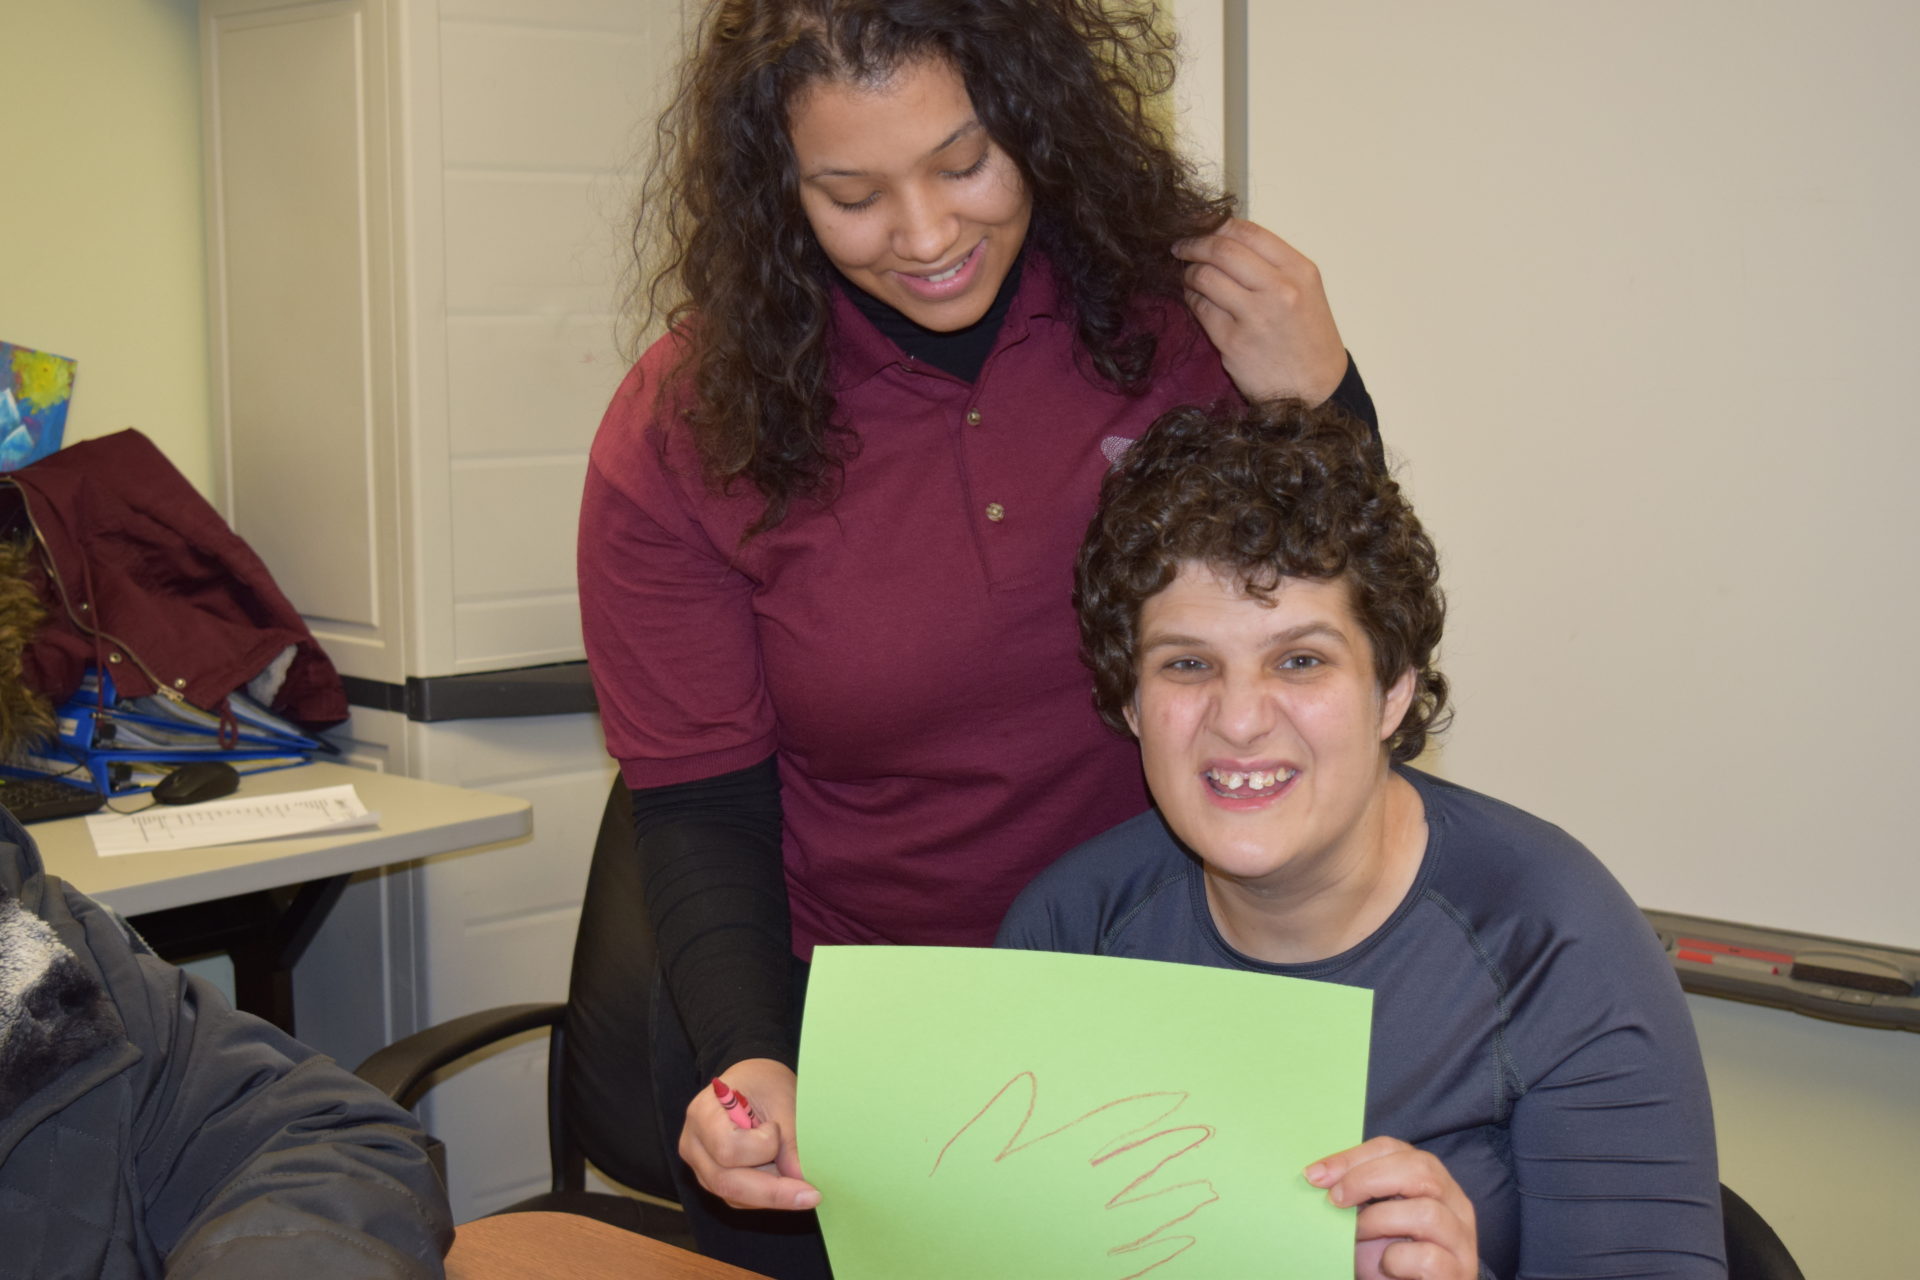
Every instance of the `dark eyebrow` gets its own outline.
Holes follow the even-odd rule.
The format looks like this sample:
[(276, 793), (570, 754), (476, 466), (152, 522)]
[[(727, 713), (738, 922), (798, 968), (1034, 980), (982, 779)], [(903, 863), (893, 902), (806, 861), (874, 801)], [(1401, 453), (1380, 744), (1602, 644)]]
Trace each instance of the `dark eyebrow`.
[(1204, 642), (1196, 637), (1173, 634), (1156, 636), (1142, 641), (1140, 650), (1143, 654), (1159, 648), (1177, 648), (1204, 647)]
[(1266, 643), (1270, 646), (1292, 643), (1311, 637), (1319, 636), (1345, 644), (1351, 643), (1348, 635), (1331, 622), (1313, 621), (1269, 636)]
[[(983, 127), (977, 119), (972, 119), (963, 124), (947, 137), (925, 153), (926, 157), (931, 157), (939, 154), (969, 135), (981, 131)], [(858, 178), (866, 176), (864, 171), (832, 169), (823, 169), (808, 174), (806, 180), (810, 181), (823, 178), (844, 177)]]
[[(1309, 621), (1295, 627), (1272, 633), (1264, 639), (1264, 646), (1269, 648), (1297, 642), (1308, 637), (1321, 636), (1347, 646), (1350, 642), (1348, 636), (1332, 623), (1323, 621)], [(1140, 651), (1143, 655), (1158, 649), (1172, 647), (1206, 648), (1209, 644), (1204, 638), (1177, 634), (1151, 636), (1142, 643)]]

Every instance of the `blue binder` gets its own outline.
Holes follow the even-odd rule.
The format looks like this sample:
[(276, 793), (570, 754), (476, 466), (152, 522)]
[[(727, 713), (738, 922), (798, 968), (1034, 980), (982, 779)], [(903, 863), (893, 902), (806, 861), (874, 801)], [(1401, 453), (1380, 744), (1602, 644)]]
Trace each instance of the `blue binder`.
[(306, 764), (315, 752), (333, 753), (334, 749), (236, 693), (229, 701), (228, 719), (161, 696), (119, 699), (109, 675), (91, 670), (74, 696), (56, 709), (57, 737), (0, 770), (19, 777), (52, 776), (92, 788), (109, 797), (147, 792), (175, 765), (214, 759), (228, 763), (243, 774)]

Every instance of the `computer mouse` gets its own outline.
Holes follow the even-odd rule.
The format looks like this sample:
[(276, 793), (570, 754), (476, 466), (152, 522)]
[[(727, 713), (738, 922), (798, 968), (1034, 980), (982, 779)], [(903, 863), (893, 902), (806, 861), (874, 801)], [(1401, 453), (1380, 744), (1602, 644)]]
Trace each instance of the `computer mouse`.
[(152, 798), (156, 803), (174, 805), (195, 803), (217, 799), (232, 794), (239, 786), (240, 776), (233, 766), (223, 761), (192, 761), (175, 767), (151, 789)]

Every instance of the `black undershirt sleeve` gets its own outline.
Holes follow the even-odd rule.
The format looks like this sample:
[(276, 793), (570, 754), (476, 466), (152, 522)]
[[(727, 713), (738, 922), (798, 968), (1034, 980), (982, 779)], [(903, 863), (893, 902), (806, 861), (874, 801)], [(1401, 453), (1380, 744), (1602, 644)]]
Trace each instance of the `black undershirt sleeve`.
[(782, 859), (782, 817), (776, 761), (770, 756), (757, 765), (715, 777), (632, 791), (636, 847), (665, 983), (689, 1035), (698, 1069), (705, 1079), (746, 1058), (767, 1057), (795, 1067), (797, 1036), (792, 1024), (790, 913)]
[(1376, 463), (1384, 468), (1386, 463), (1376, 407), (1349, 352), (1347, 365), (1341, 381), (1326, 403), (1340, 409), (1369, 428), (1371, 447)]
[(1349, 352), (1346, 368), (1341, 381), (1328, 399), (1329, 403), (1342, 409), (1359, 421), (1367, 425), (1375, 438), (1379, 438), (1379, 421), (1376, 408), (1352, 357)]

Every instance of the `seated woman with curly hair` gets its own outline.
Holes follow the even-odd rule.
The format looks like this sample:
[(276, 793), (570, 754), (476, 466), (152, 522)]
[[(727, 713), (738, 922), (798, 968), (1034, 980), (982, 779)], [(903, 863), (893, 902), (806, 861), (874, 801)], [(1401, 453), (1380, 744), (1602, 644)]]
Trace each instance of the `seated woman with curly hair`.
[(1433, 664), (1445, 614), (1434, 548), (1397, 485), (1372, 462), (1364, 431), (1288, 400), (1232, 411), (1179, 410), (1162, 417), (1110, 474), (1078, 562), (1075, 599), (1098, 711), (1112, 728), (1137, 736), (1155, 808), (1080, 847), (1043, 872), (1015, 903), (1001, 929), (1000, 945), (1212, 965), (1371, 987), (1375, 1014), (1363, 1144), (1316, 1161), (1304, 1174), (1339, 1206), (1359, 1206), (1356, 1274), (1446, 1280), (1482, 1276), (1724, 1276), (1715, 1146), (1706, 1082), (1687, 1008), (1652, 929), (1608, 871), (1566, 832), (1510, 806), (1408, 767), (1443, 717), (1447, 683)]

